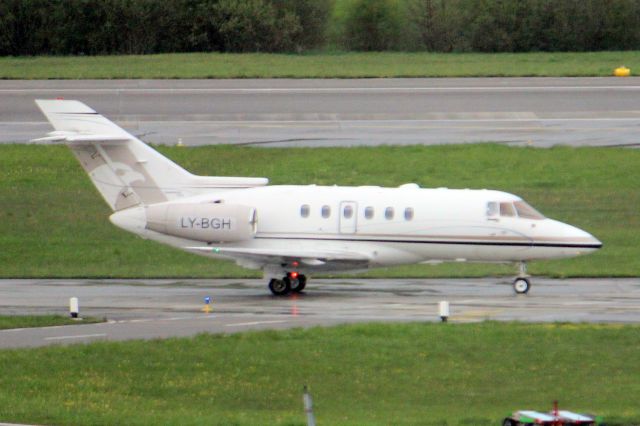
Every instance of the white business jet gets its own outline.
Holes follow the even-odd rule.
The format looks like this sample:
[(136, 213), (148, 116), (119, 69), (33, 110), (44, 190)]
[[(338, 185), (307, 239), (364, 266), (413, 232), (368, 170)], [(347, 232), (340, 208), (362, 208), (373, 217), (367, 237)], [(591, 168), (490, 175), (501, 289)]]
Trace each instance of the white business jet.
[(513, 283), (514, 291), (521, 294), (529, 292), (530, 281), (526, 271), (526, 261), (571, 257), (593, 252), (603, 244), (584, 230), (545, 217), (516, 195), (493, 190), (422, 189), (412, 182), (395, 188), (294, 185), (269, 186), (266, 178), (196, 176), (188, 172), (81, 102), (70, 100), (36, 100), (37, 104), (55, 129), (40, 141), (61, 141), (69, 146), (105, 200), (114, 212), (109, 218), (116, 226), (140, 236), (205, 256), (233, 259), (242, 267), (262, 269), (274, 296), (303, 291), (309, 274), (343, 271), (361, 271), (373, 268), (425, 262), (462, 261), (485, 262), (513, 262), (520, 265), (519, 272)]

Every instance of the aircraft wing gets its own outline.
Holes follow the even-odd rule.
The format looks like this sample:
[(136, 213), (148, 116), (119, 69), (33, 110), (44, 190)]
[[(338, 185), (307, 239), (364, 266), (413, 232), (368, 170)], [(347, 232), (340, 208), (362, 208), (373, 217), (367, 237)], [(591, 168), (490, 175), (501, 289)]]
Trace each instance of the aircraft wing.
[(276, 248), (234, 248), (193, 246), (195, 247), (184, 247), (185, 250), (207, 252), (234, 257), (241, 257), (248, 258), (265, 263), (280, 263), (295, 260), (310, 266), (320, 266), (332, 262), (345, 262), (367, 264), (372, 258), (366, 254), (349, 251), (333, 250), (318, 250), (298, 249)]

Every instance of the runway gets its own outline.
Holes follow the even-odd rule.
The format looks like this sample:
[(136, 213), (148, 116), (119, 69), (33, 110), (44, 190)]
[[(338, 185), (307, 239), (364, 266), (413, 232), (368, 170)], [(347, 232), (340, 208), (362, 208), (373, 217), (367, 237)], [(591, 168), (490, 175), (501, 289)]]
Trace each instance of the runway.
[[(12, 330), (0, 330), (0, 348), (36, 347), (54, 344), (71, 344), (105, 340), (149, 339), (195, 335), (199, 333), (233, 333), (251, 330), (280, 329), (366, 322), (439, 321), (437, 303), (444, 299), (451, 303), (451, 322), (455, 323), (487, 320), (541, 322), (599, 322), (640, 323), (640, 279), (576, 279), (562, 280), (534, 278), (532, 291), (527, 295), (514, 295), (508, 279), (488, 278), (484, 279), (403, 279), (399, 280), (341, 279), (320, 279), (311, 281), (306, 292), (295, 296), (280, 298), (271, 296), (262, 280), (0, 280), (0, 315), (57, 313), (67, 315), (69, 297), (79, 297), (81, 315), (108, 319), (107, 323)], [(212, 298), (211, 313), (202, 312), (206, 295)]]
[(29, 141), (52, 130), (34, 104), (33, 99), (59, 97), (82, 100), (145, 141), (160, 144), (238, 144), (264, 146), (333, 146), (473, 143), (491, 141), (509, 144), (548, 147), (556, 144), (602, 146), (639, 146), (637, 132), (640, 122), (640, 77), (611, 78), (519, 78), (300, 80), (283, 79), (243, 80), (102, 80), (0, 81), (0, 143)]

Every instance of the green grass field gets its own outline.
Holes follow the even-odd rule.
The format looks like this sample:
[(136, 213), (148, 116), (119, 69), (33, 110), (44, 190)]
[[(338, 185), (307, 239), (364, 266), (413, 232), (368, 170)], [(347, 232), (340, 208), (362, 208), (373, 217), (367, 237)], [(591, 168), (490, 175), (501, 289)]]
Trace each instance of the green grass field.
[[(592, 255), (572, 259), (532, 263), (529, 269), (532, 274), (559, 277), (598, 276), (640, 276), (640, 190), (640, 151), (620, 148), (517, 148), (487, 144), (487, 145), (285, 149), (218, 146), (193, 148), (159, 147), (160, 151), (194, 173), (208, 175), (265, 176), (274, 184), (321, 184), (394, 186), (413, 181), (424, 187), (489, 188), (517, 193), (550, 217), (573, 224), (590, 232), (604, 242), (604, 248)], [(260, 273), (242, 269), (229, 262), (211, 260), (140, 239), (114, 227), (108, 220), (110, 211), (68, 149), (64, 146), (0, 145), (0, 277), (258, 277)], [(451, 277), (513, 275), (515, 270), (512, 265), (445, 264), (436, 266), (419, 265), (372, 271), (366, 277)]]
[(508, 412), (518, 409), (550, 410), (554, 398), (565, 408), (604, 416), (608, 425), (639, 424), (640, 408), (636, 400), (640, 390), (640, 330), (639, 326), (494, 323), (472, 324), (374, 324), (225, 335), (200, 335), (193, 338), (127, 342), (104, 342), (64, 347), (0, 351), (0, 421), (67, 425), (146, 424), (181, 425), (210, 424), (259, 425), (303, 425), (302, 385), (309, 384), (319, 425), (497, 425)]
[(511, 53), (493, 54), (461, 53), (457, 54), (384, 52), (363, 53), (257, 54), (189, 53), (135, 56), (25, 57), (0, 57), (0, 79), (130, 79), (153, 78), (342, 78), (399, 77), (554, 76), (611, 76), (614, 68), (624, 64), (633, 71), (640, 70), (640, 51), (621, 51), (617, 52), (558, 53)]
[(0, 315), (0, 330), (21, 328), (42, 327), (66, 325), (78, 325), (82, 324), (102, 322), (103, 321), (95, 318), (82, 318), (82, 320), (75, 320), (66, 316), (56, 315), (22, 315), (12, 316)]

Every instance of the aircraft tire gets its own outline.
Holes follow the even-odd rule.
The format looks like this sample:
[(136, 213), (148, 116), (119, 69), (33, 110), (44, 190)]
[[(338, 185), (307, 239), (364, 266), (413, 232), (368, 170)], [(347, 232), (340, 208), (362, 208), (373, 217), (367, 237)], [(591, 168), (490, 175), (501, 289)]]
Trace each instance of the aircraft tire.
[(283, 278), (283, 280), (287, 280), (290, 282), (291, 292), (296, 292), (300, 291), (298, 289), (300, 285), (300, 283), (299, 278), (291, 278), (288, 274), (287, 276)]
[(292, 291), (297, 292), (299, 293), (303, 291), (306, 286), (307, 279), (305, 275), (299, 275), (297, 279), (298, 283), (298, 285), (294, 288), (292, 288)]
[(529, 291), (531, 287), (530, 281), (526, 278), (522, 277), (519, 277), (514, 280), (513, 284), (513, 288), (517, 295), (518, 294), (527, 294)]
[(289, 294), (291, 291), (291, 284), (290, 279), (286, 278), (281, 280), (275, 279), (271, 279), (269, 283), (269, 288), (273, 295), (278, 296), (283, 296)]

